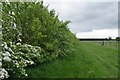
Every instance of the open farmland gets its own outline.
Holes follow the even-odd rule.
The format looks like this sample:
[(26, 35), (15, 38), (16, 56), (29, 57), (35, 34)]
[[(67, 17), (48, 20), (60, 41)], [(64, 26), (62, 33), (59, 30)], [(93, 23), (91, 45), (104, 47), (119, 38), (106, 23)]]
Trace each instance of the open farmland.
[(75, 51), (71, 54), (70, 53), (69, 57), (64, 58), (60, 58), (52, 62), (43, 64), (42, 69), (40, 66), (42, 65), (38, 65), (34, 67), (28, 68), (27, 71), (30, 76), (28, 77), (35, 78), (39, 78), (43, 77), (48, 78), (81, 78), (116, 78), (118, 75), (118, 46), (116, 42), (105, 42), (105, 45), (103, 46), (102, 47), (101, 42), (82, 42), (82, 41), (77, 44), (74, 45), (74, 47)]

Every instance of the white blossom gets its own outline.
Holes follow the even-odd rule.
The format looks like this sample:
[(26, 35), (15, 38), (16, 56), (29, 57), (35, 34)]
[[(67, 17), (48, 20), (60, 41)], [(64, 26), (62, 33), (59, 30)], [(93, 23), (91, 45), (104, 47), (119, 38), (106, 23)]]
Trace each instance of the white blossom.
[(7, 56), (3, 57), (3, 60), (8, 62), (12, 61), (10, 60), (12, 59)]
[(17, 43), (16, 45), (21, 45), (21, 43)]
[(19, 63), (16, 62), (15, 64), (17, 67), (18, 68), (19, 67)]
[(4, 22), (2, 21), (4, 20), (0, 19), (1, 22)]
[(29, 62), (31, 65), (35, 63), (33, 61), (29, 61)]
[(21, 36), (23, 34), (19, 32), (19, 36)]
[(4, 45), (5, 44), (1, 44), (2, 48)]
[(19, 52), (20, 55), (21, 53), (21, 55), (25, 53)]
[(13, 54), (14, 54), (13, 50), (10, 48), (8, 48), (8, 51), (12, 53)]
[(8, 51), (12, 52), (12, 49), (10, 48), (8, 48)]
[(9, 76), (8, 73), (4, 68), (0, 68), (0, 80), (6, 78), (10, 77)]
[(7, 45), (5, 41), (4, 44), (5, 45)]
[(9, 52), (7, 51), (3, 54), (2, 55), (6, 57), (8, 56), (11, 56)]
[(29, 63), (29, 61), (27, 60), (25, 60), (25, 63)]
[(35, 48), (33, 48), (33, 52), (36, 52), (38, 50)]
[(32, 47), (34, 46), (28, 45), (26, 46), (30, 47)]
[(12, 15), (15, 15), (14, 11), (13, 13), (12, 11)]
[(4, 46), (5, 49), (8, 49), (8, 47), (5, 41), (2, 46)]
[(5, 47), (3, 48), (8, 49), (8, 46), (6, 45), (3, 46)]
[(0, 67), (2, 67), (2, 62), (0, 62)]
[(21, 42), (22, 41), (20, 38), (17, 40)]
[(25, 74), (25, 76), (28, 76), (28, 74)]
[(18, 57), (16, 56), (13, 57), (16, 59), (18, 59)]
[(0, 79), (4, 79), (4, 72), (3, 74), (0, 70)]
[(2, 52), (1, 50), (0, 54), (4, 53)]
[(12, 45), (12, 42), (9, 43)]
[(16, 25), (15, 22), (13, 27), (16, 28)]

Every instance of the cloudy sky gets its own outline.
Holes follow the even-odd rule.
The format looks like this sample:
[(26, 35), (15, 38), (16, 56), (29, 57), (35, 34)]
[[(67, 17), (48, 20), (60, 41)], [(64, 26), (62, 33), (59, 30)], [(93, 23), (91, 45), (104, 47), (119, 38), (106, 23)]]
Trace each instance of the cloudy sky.
[(57, 15), (59, 12), (59, 16), (60, 20), (70, 20), (71, 22), (68, 26), (70, 30), (74, 33), (76, 33), (76, 36), (79, 38), (104, 38), (109, 37), (116, 38), (114, 37), (118, 36), (118, 0), (103, 0), (105, 1), (99, 0), (68, 0), (44, 0), (45, 4), (45, 5), (49, 4), (49, 9), (55, 9)]

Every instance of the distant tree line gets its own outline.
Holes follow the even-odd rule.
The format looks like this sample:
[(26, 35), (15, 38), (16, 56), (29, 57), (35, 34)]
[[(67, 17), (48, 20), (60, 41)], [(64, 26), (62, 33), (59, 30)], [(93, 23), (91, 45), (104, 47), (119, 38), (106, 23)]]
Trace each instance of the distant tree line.
[(116, 37), (116, 40), (119, 41), (120, 41), (120, 37)]
[(80, 41), (120, 41), (120, 37), (116, 37), (115, 39), (112, 39), (112, 37), (107, 37), (109, 38), (79, 38)]
[(106, 38), (81, 38), (78, 40), (83, 41), (103, 41), (108, 39)]

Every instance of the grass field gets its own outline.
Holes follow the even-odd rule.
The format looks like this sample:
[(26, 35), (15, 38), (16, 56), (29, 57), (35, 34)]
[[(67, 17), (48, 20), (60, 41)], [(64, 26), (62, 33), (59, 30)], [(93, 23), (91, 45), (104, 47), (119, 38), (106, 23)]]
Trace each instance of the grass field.
[(112, 42), (111, 46), (110, 44), (109, 46), (109, 42), (105, 42), (105, 45), (103, 46), (99, 43), (101, 42), (78, 42), (78, 44), (75, 44), (74, 47), (75, 51), (71, 54), (68, 55), (68, 57), (60, 58), (55, 60), (51, 62), (47, 62), (41, 65), (39, 65), (27, 68), (27, 71), (30, 78), (114, 78), (118, 77), (118, 48), (116, 42)]

